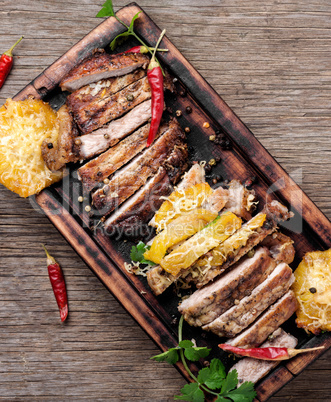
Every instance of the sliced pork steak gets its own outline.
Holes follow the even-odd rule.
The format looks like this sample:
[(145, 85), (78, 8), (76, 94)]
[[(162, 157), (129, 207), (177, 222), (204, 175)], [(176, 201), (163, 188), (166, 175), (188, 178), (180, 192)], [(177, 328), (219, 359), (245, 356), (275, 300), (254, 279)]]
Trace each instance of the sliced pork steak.
[(196, 291), (188, 298), (183, 301), (179, 306), (178, 310), (189, 324), (195, 326), (202, 326), (210, 323), (243, 298), (257, 286), (264, 281), (267, 277), (274, 269), (276, 265), (266, 248), (262, 247), (257, 250), (252, 258), (246, 258), (238, 264), (229, 272), (213, 283), (203, 288)]
[(63, 79), (60, 84), (61, 89), (72, 92), (84, 86), (103, 79), (125, 75), (141, 67), (146, 68), (150, 59), (146, 55), (135, 53), (120, 54), (110, 55), (105, 53), (103, 49), (98, 49), (94, 54), (88, 57), (70, 71)]
[(274, 270), (265, 280), (253, 290), (251, 294), (243, 298), (238, 305), (235, 305), (228, 310), (209, 324), (203, 327), (204, 330), (211, 331), (221, 337), (225, 336), (226, 337), (232, 338), (247, 327), (267, 308), (274, 303), (287, 292), (294, 281), (294, 276), (290, 267), (284, 263), (280, 263)]
[(236, 347), (258, 347), (261, 343), (265, 341), (268, 336), (290, 318), (299, 306), (294, 293), (291, 289), (265, 312), (246, 330), (234, 338), (227, 341), (226, 343)]
[[(236, 363), (229, 371), (237, 370), (238, 376), (238, 388), (243, 382), (250, 381), (256, 383), (265, 376), (274, 368), (281, 362), (277, 361), (269, 361), (261, 360), (250, 358), (243, 358)], [(269, 336), (270, 339), (262, 344), (261, 347), (271, 347), (294, 348), (297, 346), (298, 342), (297, 338), (287, 333), (283, 329), (279, 328)]]

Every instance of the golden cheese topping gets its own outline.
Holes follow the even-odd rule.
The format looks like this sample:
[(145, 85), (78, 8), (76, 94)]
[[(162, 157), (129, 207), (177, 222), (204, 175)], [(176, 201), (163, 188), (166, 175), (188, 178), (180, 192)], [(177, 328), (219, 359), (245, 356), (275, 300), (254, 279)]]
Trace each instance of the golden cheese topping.
[(22, 101), (15, 101), (8, 99), (5, 104), (0, 109), (0, 183), (4, 185), (10, 190), (18, 194), (22, 197), (26, 197), (39, 192), (44, 188), (55, 182), (63, 178), (63, 172), (53, 172), (48, 169), (41, 155), (41, 145), (44, 139), (49, 137), (51, 142), (56, 142), (59, 132), (59, 127), (56, 114), (48, 104), (40, 100), (30, 99)]
[(167, 224), (181, 215), (200, 207), (208, 198), (213, 192), (210, 186), (206, 183), (199, 183), (188, 188), (184, 190), (177, 190), (172, 193), (163, 203), (160, 208), (155, 215), (155, 223), (158, 231), (164, 229), (167, 225)]
[(241, 247), (244, 247), (252, 234), (258, 229), (263, 226), (266, 219), (266, 214), (262, 213), (259, 213), (244, 225), (235, 233), (224, 242), (219, 245), (219, 246), (212, 250), (212, 256), (206, 256), (197, 261), (196, 265), (201, 267), (206, 265), (210, 266), (214, 266), (221, 265), (225, 262), (229, 255)]
[(206, 225), (217, 217), (217, 213), (200, 208), (192, 211), (185, 215), (182, 215), (169, 223), (167, 227), (154, 238), (151, 248), (144, 253), (144, 258), (159, 264), (169, 248), (190, 237), (205, 227)]
[(299, 308), (297, 311), (297, 317), (296, 322), (299, 327), (303, 328), (307, 331), (317, 334), (324, 330), (331, 331), (331, 249), (325, 251), (320, 251), (310, 252), (306, 254), (294, 273), (296, 279), (293, 285), (293, 289), (299, 304)]
[(193, 236), (161, 260), (160, 265), (164, 270), (173, 275), (177, 275), (181, 269), (185, 269), (189, 267), (201, 256), (227, 239), (237, 230), (241, 227), (242, 220), (230, 212), (225, 212), (202, 230)]

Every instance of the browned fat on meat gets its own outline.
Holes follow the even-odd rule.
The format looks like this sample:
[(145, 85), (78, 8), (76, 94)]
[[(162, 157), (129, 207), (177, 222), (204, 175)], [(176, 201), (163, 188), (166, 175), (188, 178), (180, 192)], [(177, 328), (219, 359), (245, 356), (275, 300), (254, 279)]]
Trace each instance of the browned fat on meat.
[(242, 217), (246, 221), (250, 220), (252, 216), (251, 213), (252, 207), (254, 204), (255, 198), (255, 194), (254, 190), (249, 190), (244, 186), (237, 180), (233, 180), (229, 183), (229, 187), (227, 191), (228, 195), (228, 199), (223, 210), (227, 211), (227, 210), (232, 212), (238, 216)]
[(96, 155), (117, 144), (121, 140), (145, 123), (151, 118), (151, 100), (147, 100), (134, 108), (122, 117), (111, 122), (106, 126), (87, 134), (80, 136), (81, 144), (79, 147), (79, 159), (82, 160), (88, 159)]
[(197, 326), (205, 325), (210, 323), (243, 298), (262, 282), (266, 279), (269, 274), (274, 270), (276, 264), (270, 256), (266, 248), (262, 247), (257, 250), (252, 258), (246, 258), (238, 264), (229, 272), (213, 283), (203, 288), (196, 291), (188, 298), (183, 301), (179, 307), (179, 311), (190, 325)]
[(294, 276), (290, 267), (284, 263), (280, 263), (274, 270), (264, 281), (253, 290), (251, 294), (243, 298), (238, 305), (235, 305), (228, 310), (209, 324), (203, 327), (203, 329), (214, 333), (221, 337), (225, 336), (226, 337), (232, 338), (246, 328), (267, 308), (274, 303), (287, 292), (294, 281)]
[[(238, 376), (238, 388), (243, 382), (250, 381), (255, 383), (265, 376), (274, 368), (281, 362), (279, 361), (271, 361), (261, 360), (250, 358), (243, 358), (232, 367), (229, 371), (237, 370)], [(297, 338), (287, 333), (283, 329), (279, 328), (271, 335), (270, 334), (270, 339), (261, 345), (262, 348), (271, 347), (294, 348), (297, 346), (298, 342)]]
[[(146, 148), (146, 144), (150, 128), (150, 124), (147, 124), (139, 129), (129, 136), (107, 151), (78, 169), (78, 175), (86, 190), (91, 191), (95, 186), (106, 178), (107, 178), (133, 158), (144, 149)], [(159, 130), (156, 138), (162, 134), (161, 130)]]
[(293, 245), (293, 240), (289, 237), (280, 232), (275, 232), (264, 239), (260, 244), (265, 246), (269, 249), (272, 256), (276, 262), (284, 262), (288, 264), (292, 263), (294, 259), (295, 255), (295, 249)]
[(47, 166), (51, 170), (59, 170), (64, 167), (66, 163), (79, 161), (79, 151), (78, 146), (74, 143), (78, 135), (78, 131), (73, 121), (71, 114), (65, 104), (58, 110), (57, 114), (59, 123), (59, 136), (56, 143), (51, 143), (46, 137), (41, 146), (41, 150), (43, 158)]
[(76, 114), (80, 113), (85, 108), (87, 104), (91, 103), (100, 99), (105, 99), (111, 96), (134, 82), (142, 78), (147, 74), (146, 70), (141, 68), (129, 74), (123, 76), (111, 78), (92, 83), (81, 88), (75, 91), (68, 96), (66, 100), (68, 106), (72, 112)]
[(232, 346), (239, 347), (258, 347), (261, 343), (265, 341), (268, 336), (290, 318), (299, 306), (294, 293), (291, 289), (280, 299), (274, 304), (256, 321), (246, 330), (236, 337), (226, 342), (227, 343)]
[(145, 184), (149, 177), (153, 176), (157, 171), (165, 162), (176, 146), (182, 149), (187, 156), (187, 148), (184, 144), (185, 135), (181, 129), (177, 121), (174, 120), (170, 122), (169, 127), (151, 146), (138, 156), (131, 162), (123, 168), (116, 172), (108, 184), (95, 192), (92, 198), (93, 205), (103, 214), (108, 214), (121, 204), (138, 190)]
[(121, 54), (110, 55), (106, 53), (102, 50), (95, 51), (94, 54), (88, 57), (70, 71), (62, 81), (60, 84), (61, 89), (72, 92), (88, 84), (104, 79), (125, 75), (141, 67), (147, 68), (149, 59), (146, 55), (133, 53), (125, 54), (119, 55)]
[(101, 127), (111, 120), (118, 118), (141, 103), (151, 98), (151, 92), (147, 77), (145, 77), (133, 83), (111, 96), (106, 98), (107, 99), (100, 98), (88, 104), (81, 110), (76, 113), (74, 111), (74, 119), (83, 135), (93, 131)]

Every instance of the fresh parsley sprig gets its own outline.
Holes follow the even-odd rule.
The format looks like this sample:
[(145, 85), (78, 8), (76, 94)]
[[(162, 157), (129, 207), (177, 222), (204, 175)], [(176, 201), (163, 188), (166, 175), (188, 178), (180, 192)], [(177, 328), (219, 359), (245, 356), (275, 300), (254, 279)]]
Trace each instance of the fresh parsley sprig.
[(179, 323), (178, 333), (179, 341), (178, 346), (151, 358), (159, 362), (165, 361), (171, 364), (177, 363), (180, 358), (186, 370), (194, 382), (185, 385), (181, 390), (181, 394), (173, 396), (175, 400), (182, 400), (192, 402), (204, 402), (205, 398), (204, 391), (217, 397), (215, 402), (251, 402), (255, 398), (256, 394), (253, 382), (244, 382), (241, 386), (237, 388), (238, 380), (238, 374), (236, 370), (230, 371), (227, 375), (223, 363), (217, 358), (212, 359), (209, 366), (201, 369), (196, 376), (192, 373), (188, 366), (186, 359), (193, 361), (197, 361), (208, 356), (211, 350), (205, 347), (195, 347), (192, 341), (182, 339), (183, 321), (183, 315)]
[(112, 49), (113, 51), (116, 47), (118, 45), (129, 36), (134, 36), (142, 45), (146, 47), (151, 54), (153, 54), (153, 52), (148, 45), (145, 44), (134, 31), (134, 24), (139, 15), (141, 11), (134, 15), (129, 25), (120, 19), (118, 17), (114, 11), (113, 7), (112, 0), (106, 0), (101, 9), (96, 16), (97, 18), (106, 17), (113, 17), (125, 27), (128, 29), (124, 32), (116, 36), (110, 44), (111, 51)]
[(131, 250), (130, 255), (131, 260), (135, 262), (139, 262), (143, 264), (151, 265), (152, 266), (156, 265), (155, 263), (149, 260), (146, 260), (144, 257), (144, 253), (151, 248), (149, 247), (151, 246), (147, 246), (144, 242), (140, 241), (139, 242), (136, 246), (132, 246)]

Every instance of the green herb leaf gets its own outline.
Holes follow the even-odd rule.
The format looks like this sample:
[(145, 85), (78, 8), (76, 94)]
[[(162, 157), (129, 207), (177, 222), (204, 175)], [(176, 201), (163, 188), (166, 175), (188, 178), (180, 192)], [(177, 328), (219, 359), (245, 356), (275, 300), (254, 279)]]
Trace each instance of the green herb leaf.
[(224, 396), (219, 395), (215, 401), (216, 402), (229, 402), (229, 399), (222, 397)]
[(157, 265), (153, 262), (145, 259), (144, 256), (145, 251), (150, 249), (150, 246), (147, 246), (144, 242), (140, 241), (137, 245), (138, 246), (133, 246), (131, 249), (130, 256), (131, 260), (135, 262), (139, 262), (143, 264), (151, 265), (152, 266)]
[(201, 358), (208, 356), (211, 350), (205, 347), (188, 347), (190, 348), (185, 348), (184, 353), (185, 356), (188, 360), (193, 361), (197, 361)]
[(183, 341), (179, 342), (178, 346), (182, 348), (189, 348), (194, 346), (193, 342), (189, 340), (181, 340)]
[(104, 7), (98, 12), (99, 13), (95, 16), (99, 18), (101, 17), (104, 17), (115, 16), (115, 13), (113, 7), (112, 0), (106, 0), (102, 7)]
[(199, 384), (195, 383), (189, 383), (191, 384), (186, 384), (181, 390), (182, 395), (175, 395), (174, 398), (176, 400), (182, 400), (192, 402), (204, 402), (204, 399), (205, 400), (203, 391), (199, 388)]
[(140, 11), (135, 15), (134, 16), (131, 21), (129, 28), (132, 32), (133, 31), (134, 25), (135, 20), (138, 18), (139, 18), (139, 14), (142, 12)]
[(238, 375), (237, 370), (233, 370), (228, 373), (226, 377), (223, 381), (221, 389), (221, 393), (222, 395), (227, 396), (227, 392), (228, 393), (236, 387), (238, 382)]
[(222, 362), (218, 359), (212, 359), (209, 369), (209, 377), (205, 379), (205, 385), (212, 390), (219, 389), (221, 388), (225, 377), (226, 377), (225, 368)]
[(167, 362), (170, 364), (174, 364), (178, 362), (179, 358), (178, 353), (178, 349), (176, 348), (170, 348), (169, 350), (165, 352), (155, 356), (154, 356), (150, 358), (158, 362), (166, 361)]
[(125, 32), (120, 34), (115, 37), (110, 44), (110, 47), (112, 51), (118, 46), (128, 39), (129, 36), (132, 35), (131, 32), (127, 31)]
[(227, 394), (226, 396), (231, 399), (235, 402), (251, 402), (256, 396), (256, 392), (254, 389), (254, 384), (251, 382), (245, 382), (239, 386), (237, 389), (235, 389)]

